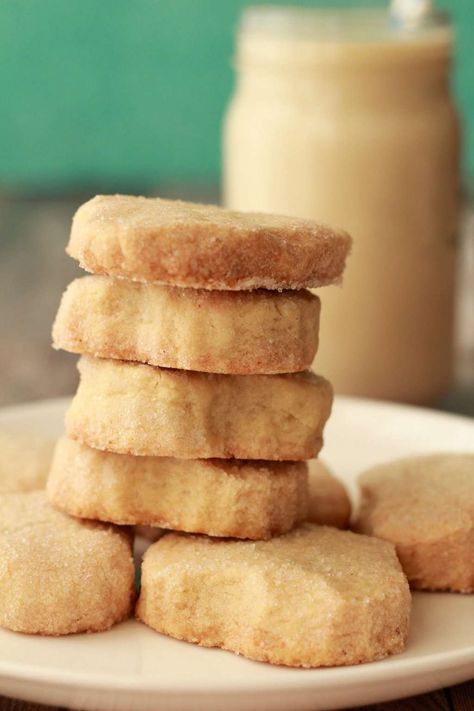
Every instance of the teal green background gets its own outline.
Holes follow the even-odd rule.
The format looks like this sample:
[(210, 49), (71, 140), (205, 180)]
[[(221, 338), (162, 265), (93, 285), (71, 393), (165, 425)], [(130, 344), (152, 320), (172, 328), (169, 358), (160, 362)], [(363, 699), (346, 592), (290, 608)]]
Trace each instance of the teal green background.
[[(70, 190), (91, 186), (140, 188), (175, 182), (209, 183), (218, 180), (220, 169), (220, 128), (224, 109), (233, 84), (231, 61), (235, 28), (242, 8), (250, 3), (240, 0), (0, 0), (0, 73), (2, 92), (0, 115), (0, 186), (12, 190)], [(446, 0), (439, 4), (452, 13), (458, 36), (455, 88), (464, 116), (465, 138), (474, 131), (474, 85), (473, 74), (474, 0)], [(474, 141), (466, 141), (465, 166), (474, 175)], [(278, 4), (297, 4), (288, 0)], [(326, 1), (305, 4), (330, 4)], [(347, 4), (332, 1), (331, 5)]]

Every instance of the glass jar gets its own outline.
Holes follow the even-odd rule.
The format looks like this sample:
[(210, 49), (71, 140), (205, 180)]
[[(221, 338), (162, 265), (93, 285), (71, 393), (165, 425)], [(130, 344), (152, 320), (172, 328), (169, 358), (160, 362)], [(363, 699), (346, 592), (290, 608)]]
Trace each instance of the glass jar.
[(252, 8), (245, 13), (238, 37), (236, 90), (226, 116), (224, 132), (224, 204), (235, 209), (264, 211), (317, 219), (347, 229), (355, 239), (342, 287), (332, 286), (318, 292), (322, 300), (321, 338), (315, 368), (331, 379), (337, 392), (416, 403), (431, 403), (449, 388), (452, 369), (454, 282), (459, 193), (458, 120), (448, 84), (452, 42), (450, 26), (445, 16), (433, 14), (415, 27), (392, 26), (384, 10), (323, 10), (268, 7)]

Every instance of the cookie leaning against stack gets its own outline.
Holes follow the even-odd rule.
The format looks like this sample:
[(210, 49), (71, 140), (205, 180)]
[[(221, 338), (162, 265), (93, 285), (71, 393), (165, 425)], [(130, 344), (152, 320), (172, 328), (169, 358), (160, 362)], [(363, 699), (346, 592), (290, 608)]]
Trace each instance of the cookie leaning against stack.
[(287, 532), (306, 517), (308, 502), (306, 459), (316, 456), (322, 446), (323, 427), (330, 413), (333, 389), (325, 379), (308, 371), (318, 347), (320, 299), (304, 288), (340, 280), (350, 243), (348, 235), (310, 221), (263, 215), (236, 213), (211, 206), (127, 196), (100, 196), (82, 206), (74, 218), (68, 252), (95, 275), (74, 281), (64, 294), (53, 329), (54, 346), (82, 354), (79, 366), (82, 380), (66, 418), (67, 439), (59, 442), (48, 486), (51, 502), (73, 515), (125, 524), (150, 525), (217, 536), (261, 539)]
[(16, 632), (54, 636), (105, 630), (129, 616), (133, 608), (135, 594), (132, 538), (130, 530), (94, 521), (79, 521), (53, 509), (48, 502), (43, 491), (32, 491), (0, 495), (0, 625)]
[(446, 453), (421, 456), (403, 459), (373, 467), (360, 476), (361, 503), (355, 523), (356, 530), (392, 542), (396, 547), (397, 553), (412, 588), (470, 593), (474, 592), (474, 455)]

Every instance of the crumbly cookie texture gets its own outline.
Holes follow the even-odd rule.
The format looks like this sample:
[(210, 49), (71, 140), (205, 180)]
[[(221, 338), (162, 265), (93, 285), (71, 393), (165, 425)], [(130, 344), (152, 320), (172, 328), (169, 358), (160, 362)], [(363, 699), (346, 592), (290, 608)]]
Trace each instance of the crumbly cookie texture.
[(69, 436), (95, 448), (119, 453), (153, 456), (165, 456), (188, 459), (205, 458), (287, 460), (300, 461), (315, 456), (321, 447), (323, 428), (331, 410), (332, 388), (325, 379), (308, 372), (286, 375), (219, 375), (163, 369), (146, 365), (82, 357), (79, 362), (81, 382), (66, 416), (66, 429)]
[(2, 431), (1, 429), (0, 434), (0, 493), (25, 492), (45, 488), (55, 444), (54, 440), (31, 433)]
[(286, 535), (266, 541), (243, 542), (169, 533), (150, 547), (144, 556), (141, 592), (137, 607), (137, 616), (148, 625), (163, 634), (209, 647), (221, 647), (256, 660), (291, 666), (311, 667), (354, 664), (376, 660), (403, 650), (407, 634), (410, 608), (410, 591), (392, 545), (379, 540), (332, 528), (305, 524)]
[(51, 503), (71, 515), (121, 524), (148, 525), (175, 530), (202, 533), (212, 536), (263, 539), (289, 531), (306, 516), (308, 496), (306, 464), (301, 462), (259, 462), (232, 460), (183, 460), (164, 457), (138, 457), (95, 450), (68, 438), (63, 438), (58, 441), (48, 483), (48, 492)]
[(274, 289), (296, 289), (321, 286), (340, 281), (352, 240), (347, 233), (310, 220), (256, 213), (235, 212), (211, 205), (124, 195), (106, 195), (96, 197), (80, 207), (74, 217), (70, 239), (67, 249), (68, 254), (78, 260), (81, 266), (90, 272), (178, 286), (221, 290)]
[(185, 289), (97, 276), (89, 276), (72, 282), (64, 293), (53, 329), (54, 347), (92, 356), (141, 362), (164, 367), (215, 373), (248, 374), (266, 374), (298, 372), (310, 367), (317, 350), (320, 306), (319, 298), (305, 290), (276, 292), (262, 290), (251, 292), (233, 292)]
[(349, 526), (351, 514), (351, 502), (345, 487), (332, 473), (329, 469), (320, 459), (309, 461), (309, 475), (308, 479), (309, 489), (309, 502), (307, 520), (316, 524), (332, 526), (336, 528), (344, 529)]
[(378, 466), (364, 473), (359, 479), (362, 497), (360, 508), (355, 526), (357, 530), (390, 541), (395, 544), (399, 558), (412, 587), (422, 589), (464, 592), (474, 592), (474, 454), (435, 454), (401, 460)]
[(48, 502), (44, 490), (25, 493), (7, 494), (0, 496), (0, 625), (14, 631), (42, 635), (63, 635), (80, 632), (102, 631), (129, 616), (134, 601), (134, 567), (131, 555), (132, 538), (128, 530), (93, 522), (80, 521), (53, 509)]

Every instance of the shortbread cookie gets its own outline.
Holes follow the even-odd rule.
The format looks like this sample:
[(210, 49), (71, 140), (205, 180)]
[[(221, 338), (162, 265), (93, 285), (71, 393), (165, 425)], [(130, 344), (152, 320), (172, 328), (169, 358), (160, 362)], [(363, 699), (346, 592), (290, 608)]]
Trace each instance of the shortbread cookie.
[(0, 493), (20, 492), (40, 489), (45, 487), (55, 444), (54, 440), (32, 434), (0, 431)]
[(69, 351), (101, 357), (141, 362), (164, 367), (215, 373), (250, 374), (296, 373), (310, 367), (317, 349), (320, 305), (319, 298), (304, 290), (279, 292), (263, 291), (237, 293), (176, 288), (97, 276), (73, 280), (63, 296), (53, 329), (54, 346)]
[(351, 514), (351, 502), (345, 487), (332, 473), (325, 464), (318, 459), (309, 462), (309, 503), (307, 520), (316, 524), (332, 526), (337, 528), (344, 529), (348, 527)]
[(233, 541), (181, 534), (168, 534), (150, 547), (143, 558), (141, 594), (137, 606), (137, 616), (149, 626), (164, 634), (208, 647), (221, 647), (256, 660), (291, 666), (310, 667), (353, 664), (372, 661), (403, 650), (407, 633), (410, 605), (409, 588), (392, 546), (376, 539), (330, 528), (305, 524), (286, 535), (266, 541), (252, 542)]
[[(338, 480), (320, 459), (309, 461), (308, 489), (309, 493), (309, 499), (306, 520), (312, 523), (343, 529), (348, 528), (352, 510), (350, 498), (344, 485)], [(164, 534), (160, 528), (146, 527), (135, 527), (137, 534), (151, 541), (156, 541)]]
[(93, 447), (119, 453), (154, 456), (167, 456), (187, 459), (202, 458), (224, 458), (286, 460), (304, 460), (316, 455), (322, 445), (322, 431), (331, 409), (332, 389), (326, 380), (309, 372), (287, 375), (254, 375), (248, 376), (218, 375), (163, 369), (146, 365), (82, 357), (79, 362), (81, 382), (66, 417), (66, 429), (69, 436)]
[(395, 544), (400, 561), (413, 588), (465, 592), (474, 592), (474, 454), (436, 454), (405, 459), (375, 467), (362, 475), (359, 480), (362, 496), (361, 506), (356, 523), (357, 530), (388, 540)]
[(87, 271), (143, 281), (153, 281), (176, 286), (223, 290), (270, 289), (296, 289), (321, 286), (340, 281), (351, 242), (347, 233), (309, 220), (255, 213), (236, 212), (210, 205), (124, 195), (98, 196), (81, 206), (74, 217), (70, 241), (67, 250)]
[(58, 441), (48, 484), (49, 499), (56, 507), (74, 516), (112, 522), (117, 524), (148, 525), (215, 536), (261, 539), (287, 532), (305, 518), (308, 498), (306, 464), (301, 462), (258, 462), (231, 460), (183, 460), (164, 457), (137, 457), (96, 450), (66, 437)]
[(130, 615), (134, 595), (134, 567), (131, 555), (131, 535), (127, 530), (94, 522), (79, 521), (53, 509), (48, 502), (44, 490), (28, 493), (0, 495), (0, 625), (12, 630), (31, 634), (56, 635), (105, 630)]

